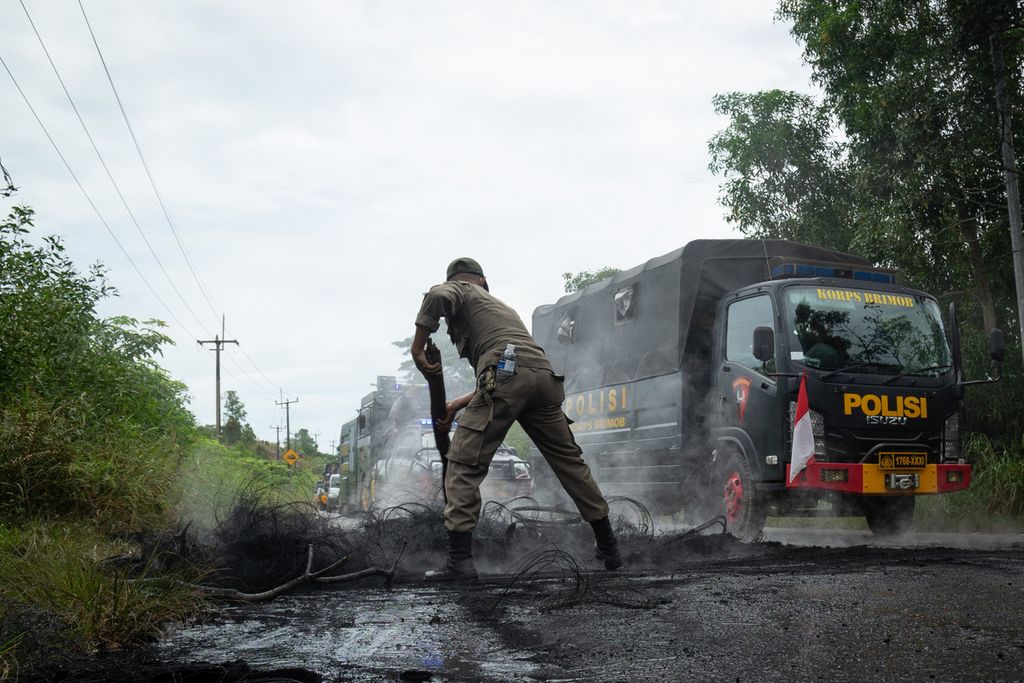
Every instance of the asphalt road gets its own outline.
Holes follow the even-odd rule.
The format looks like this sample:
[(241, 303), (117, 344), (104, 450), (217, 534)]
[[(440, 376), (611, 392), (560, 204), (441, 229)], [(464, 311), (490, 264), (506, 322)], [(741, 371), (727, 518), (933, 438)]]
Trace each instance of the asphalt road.
[(878, 539), (868, 530), (845, 530), (809, 528), (767, 527), (764, 533), (764, 540), (797, 546), (828, 546), (832, 547), (875, 546), (897, 548), (935, 548), (942, 547), (963, 549), (992, 550), (1012, 548), (1016, 545), (1024, 545), (1024, 534), (943, 533), (931, 532), (915, 532), (893, 539)]
[(302, 666), (335, 681), (423, 680), (446, 681), (572, 681), (1023, 680), (1024, 664), (1024, 537), (920, 534), (895, 542), (878, 543), (868, 532), (770, 528), (763, 543), (745, 545), (721, 535), (687, 539), (633, 540), (626, 546), (630, 570), (612, 575), (591, 565), (579, 571), (587, 546), (576, 546), (574, 556), (549, 550), (551, 562), (536, 573), (510, 577), (497, 566), (477, 584), (462, 586), (424, 583), (411, 571), (389, 591), (373, 579), (360, 586), (290, 595), (269, 605), (231, 607), (210, 621), (178, 630), (151, 648), (151, 655), (170, 661), (225, 661), (243, 659), (255, 667)]

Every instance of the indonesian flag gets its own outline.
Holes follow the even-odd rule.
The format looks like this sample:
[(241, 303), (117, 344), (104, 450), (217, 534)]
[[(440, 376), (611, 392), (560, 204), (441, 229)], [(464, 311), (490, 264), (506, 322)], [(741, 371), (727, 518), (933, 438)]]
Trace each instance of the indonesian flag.
[(815, 445), (811, 416), (809, 412), (806, 387), (806, 377), (804, 372), (801, 376), (792, 439), (791, 463), (789, 481), (793, 482), (800, 471), (813, 461)]

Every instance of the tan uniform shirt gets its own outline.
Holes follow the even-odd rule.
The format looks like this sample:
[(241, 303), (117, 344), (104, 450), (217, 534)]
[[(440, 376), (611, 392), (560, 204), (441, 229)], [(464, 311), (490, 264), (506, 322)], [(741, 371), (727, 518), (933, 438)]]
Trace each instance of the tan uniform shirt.
[(507, 344), (514, 344), (518, 366), (551, 370), (551, 366), (541, 347), (537, 345), (519, 316), (513, 309), (476, 284), (458, 281), (449, 281), (433, 287), (426, 293), (415, 324), (434, 332), (438, 329), (441, 316), (446, 319), (449, 335), (461, 356), (468, 359), (478, 375), (488, 366), (496, 365)]

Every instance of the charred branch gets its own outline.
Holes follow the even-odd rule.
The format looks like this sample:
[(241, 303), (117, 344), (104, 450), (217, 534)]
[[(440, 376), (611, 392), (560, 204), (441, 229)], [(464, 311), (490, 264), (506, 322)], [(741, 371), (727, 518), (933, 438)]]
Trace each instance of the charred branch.
[(394, 578), (397, 566), (405, 550), (404, 544), (389, 569), (374, 566), (355, 572), (334, 576), (327, 575), (350, 560), (349, 556), (343, 557), (324, 568), (313, 572), (314, 547), (311, 543), (308, 547), (306, 568), (302, 574), (280, 585), (266, 591), (251, 593), (244, 592), (236, 589), (207, 586), (166, 578), (143, 580), (152, 583), (168, 583), (193, 590), (209, 598), (229, 601), (254, 603), (270, 601), (297, 588), (311, 583), (332, 584), (354, 581), (373, 576), (384, 576), (389, 589)]

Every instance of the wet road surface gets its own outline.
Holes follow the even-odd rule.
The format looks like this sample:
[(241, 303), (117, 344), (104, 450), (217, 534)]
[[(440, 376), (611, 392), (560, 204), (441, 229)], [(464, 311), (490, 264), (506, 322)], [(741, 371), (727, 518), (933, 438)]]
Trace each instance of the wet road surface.
[(1024, 545), (1020, 536), (917, 535), (898, 544), (874, 542), (866, 532), (827, 532), (828, 547), (816, 542), (825, 532), (804, 529), (768, 531), (767, 539), (797, 536), (781, 543), (740, 544), (727, 536), (705, 537), (666, 557), (647, 557), (638, 546), (629, 547), (630, 571), (609, 575), (580, 557), (590, 571), (581, 575), (565, 563), (528, 576), (492, 575), (469, 587), (424, 583), (413, 575), (402, 577), (389, 592), (375, 579), (355, 587), (311, 591), (284, 597), (269, 605), (229, 607), (205, 623), (179, 629), (153, 648), (153, 655), (171, 661), (227, 661), (242, 658), (255, 667), (305, 666), (334, 681), (422, 680), (446, 681), (905, 680), (1023, 680), (1024, 671)]

